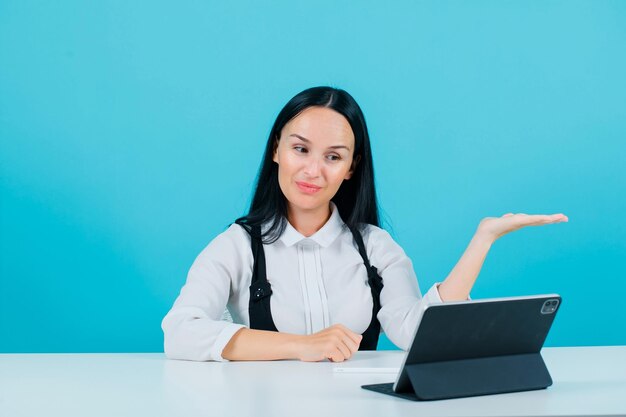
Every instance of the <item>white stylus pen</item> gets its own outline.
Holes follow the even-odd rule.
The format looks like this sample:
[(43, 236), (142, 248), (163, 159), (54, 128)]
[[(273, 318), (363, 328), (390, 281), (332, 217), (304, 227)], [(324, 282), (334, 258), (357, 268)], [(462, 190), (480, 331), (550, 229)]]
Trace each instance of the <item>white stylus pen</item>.
[(332, 371), (339, 373), (393, 373), (397, 374), (399, 372), (399, 368), (386, 368), (380, 367), (376, 368), (372, 367), (364, 367), (360, 368), (356, 367), (334, 367)]

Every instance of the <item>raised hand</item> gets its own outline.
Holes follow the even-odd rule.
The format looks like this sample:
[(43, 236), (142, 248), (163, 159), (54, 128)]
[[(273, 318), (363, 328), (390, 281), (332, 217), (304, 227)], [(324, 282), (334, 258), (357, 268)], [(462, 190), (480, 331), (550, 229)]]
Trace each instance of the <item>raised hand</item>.
[(476, 280), (492, 244), (499, 238), (506, 234), (527, 226), (536, 226), (569, 221), (568, 217), (561, 213), (549, 215), (530, 215), (522, 213), (515, 214), (508, 213), (500, 217), (486, 217), (480, 223), (474, 236), (462, 256), (443, 283), (438, 288), (440, 297), (444, 301), (455, 301), (466, 300)]
[(506, 234), (524, 227), (531, 226), (537, 226), (555, 223), (568, 222), (568, 217), (562, 213), (549, 215), (530, 215), (522, 213), (514, 214), (510, 212), (500, 217), (486, 217), (479, 224), (477, 232), (491, 240), (494, 241)]

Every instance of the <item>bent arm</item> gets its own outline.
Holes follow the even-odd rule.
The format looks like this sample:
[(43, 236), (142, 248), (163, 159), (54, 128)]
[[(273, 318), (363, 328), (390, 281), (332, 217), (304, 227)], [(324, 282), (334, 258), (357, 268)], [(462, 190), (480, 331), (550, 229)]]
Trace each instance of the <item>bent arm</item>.
[(242, 328), (233, 335), (228, 343), (224, 348), (221, 355), (224, 359), (233, 360), (269, 360), (298, 359), (296, 343), (299, 336), (292, 334), (270, 331)]
[(487, 217), (481, 221), (475, 234), (463, 255), (445, 280), (439, 287), (440, 298), (444, 301), (459, 301), (467, 299), (481, 269), (488, 252), (495, 241), (506, 234), (524, 227), (545, 225), (555, 223), (568, 222), (568, 217), (561, 213), (549, 215), (529, 215), (522, 213), (516, 214), (508, 213), (500, 217)]
[(314, 362), (328, 359), (334, 362), (340, 362), (348, 359), (358, 350), (362, 337), (341, 324), (335, 324), (318, 332), (308, 335), (298, 335), (260, 330), (242, 329), (234, 335), (222, 352), (222, 357), (231, 360), (264, 360), (297, 359), (309, 362)]
[(467, 300), (471, 290), (477, 278), (489, 251), (494, 241), (478, 231), (473, 237), (462, 256), (444, 281), (438, 288), (439, 294), (443, 302)]
[(252, 264), (248, 240), (239, 226), (233, 225), (225, 232), (217, 236), (198, 256), (189, 271), (187, 280), (173, 306), (162, 321), (162, 327), (164, 334), (164, 352), (168, 358), (204, 361), (209, 360), (224, 361), (221, 352), (232, 336), (245, 325), (223, 321), (222, 317), (231, 291), (231, 282), (238, 280)]
[(435, 284), (422, 296), (411, 260), (404, 251), (392, 238), (389, 233), (379, 228), (371, 227), (366, 240), (366, 245), (369, 249), (370, 261), (376, 267), (384, 282), (380, 298), (382, 307), (377, 316), (386, 335), (396, 346), (405, 351), (409, 349), (414, 336), (417, 325), (420, 321), (425, 307), (431, 304), (438, 304), (442, 302)]

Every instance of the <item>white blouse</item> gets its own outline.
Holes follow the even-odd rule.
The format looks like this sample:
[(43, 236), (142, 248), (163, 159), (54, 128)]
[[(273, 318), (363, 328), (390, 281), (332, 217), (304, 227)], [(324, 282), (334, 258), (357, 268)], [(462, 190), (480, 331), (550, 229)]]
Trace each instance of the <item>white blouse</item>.
[[(288, 223), (284, 232), (276, 242), (264, 246), (267, 276), (273, 292), (270, 298), (271, 313), (277, 329), (281, 332), (304, 335), (315, 333), (335, 324), (341, 324), (361, 335), (371, 323), (373, 303), (365, 266), (349, 229), (343, 228), (344, 224), (335, 205), (331, 203), (332, 214), (328, 222), (318, 231), (307, 239)], [(167, 357), (174, 359), (226, 361), (221, 352), (238, 329), (250, 326), (248, 310), (253, 261), (249, 235), (241, 226), (234, 224), (220, 234), (200, 253), (191, 267), (185, 284), (171, 309), (162, 321), (164, 336), (164, 350)], [(425, 306), (431, 303), (442, 303), (435, 283), (422, 299), (411, 262), (402, 249), (385, 230), (369, 224), (362, 234), (370, 264), (376, 267), (384, 285), (380, 296), (381, 308), (377, 316), (382, 329), (390, 340), (403, 350), (407, 350)], [(234, 322), (221, 319), (226, 307), (230, 313)]]

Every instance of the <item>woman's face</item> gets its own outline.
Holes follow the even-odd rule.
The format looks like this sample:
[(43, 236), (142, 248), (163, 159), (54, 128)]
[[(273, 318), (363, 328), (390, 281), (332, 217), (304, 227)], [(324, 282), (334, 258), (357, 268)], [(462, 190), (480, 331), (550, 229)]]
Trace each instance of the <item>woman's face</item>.
[(352, 165), (355, 141), (353, 132), (346, 118), (332, 109), (317, 106), (307, 108), (283, 127), (272, 159), (278, 164), (278, 177), (280, 188), (288, 201), (290, 212), (328, 210), (330, 200), (335, 195), (343, 181), (349, 179), (352, 174)]

